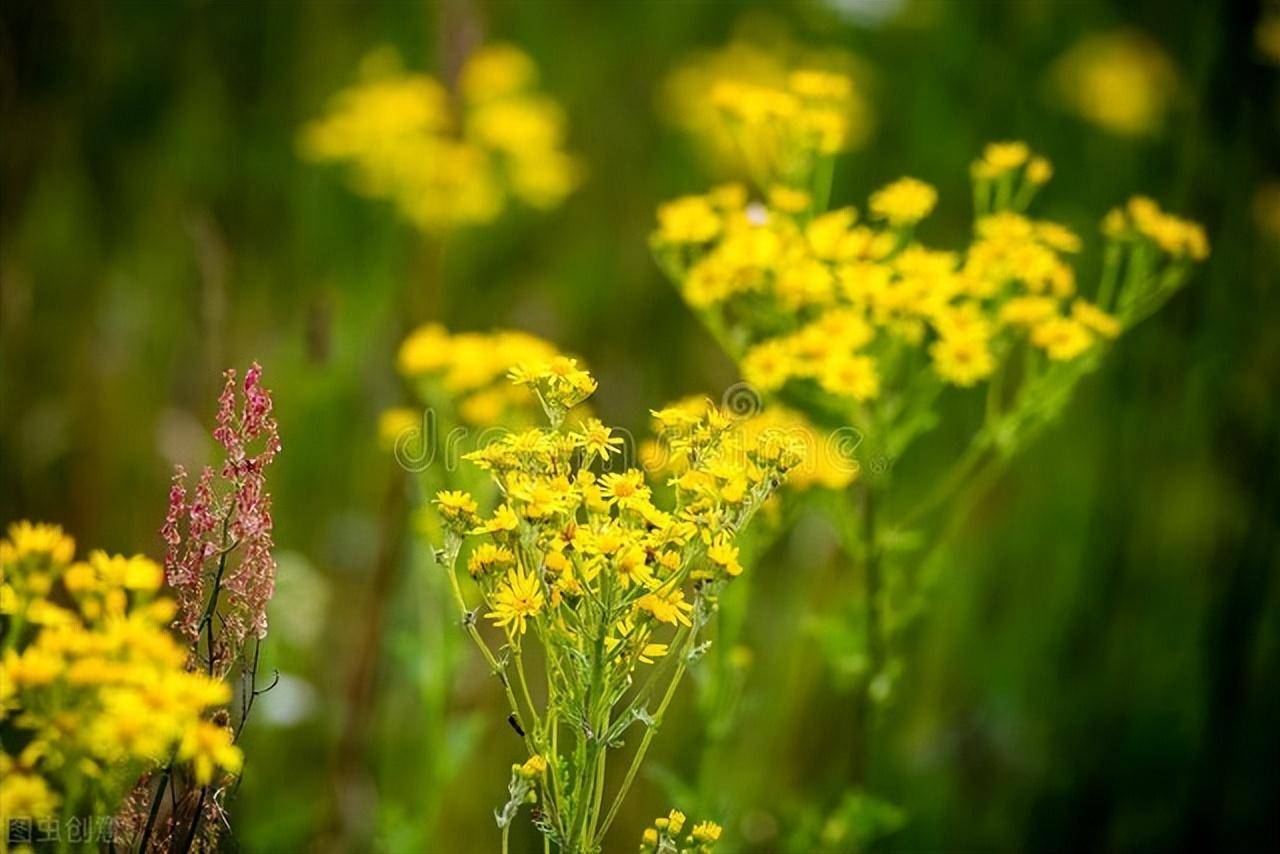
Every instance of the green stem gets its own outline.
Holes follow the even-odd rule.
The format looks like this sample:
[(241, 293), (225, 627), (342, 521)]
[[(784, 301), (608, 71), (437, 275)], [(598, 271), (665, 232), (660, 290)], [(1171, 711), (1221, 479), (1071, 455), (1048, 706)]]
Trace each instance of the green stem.
[(1105, 249), (1103, 270), (1095, 302), (1098, 308), (1104, 311), (1110, 311), (1110, 307), (1118, 279), (1121, 260), (1121, 246), (1117, 243), (1113, 242)]
[(877, 513), (875, 493), (870, 485), (864, 485), (862, 491), (862, 541), (864, 552), (864, 614), (868, 656), (868, 666), (865, 678), (860, 681), (854, 707), (854, 739), (852, 779), (857, 784), (864, 784), (870, 767), (869, 756), (872, 739), (872, 707), (871, 687), (883, 666), (883, 652), (880, 604), (880, 582), (879, 547), (877, 541)]
[[(500, 664), (476, 629), (471, 613), (467, 607), (458, 582), (455, 569), (457, 553), (455, 549), (446, 567), (450, 579), (452, 591), (461, 614), (465, 628), (493, 672), (502, 682), (512, 713), (518, 718), (520, 709), (504, 666)], [(528, 731), (525, 731), (523, 739), (530, 755), (537, 753), (536, 748)]]
[(834, 155), (820, 156), (815, 172), (815, 188), (812, 211), (814, 215), (826, 211), (829, 205), (834, 175), (835, 159)]
[(543, 726), (530, 692), (523, 664), (522, 646), (518, 642), (513, 648), (513, 655), (516, 666), (516, 672), (522, 690), (522, 694), (530, 714), (530, 721), (535, 737), (535, 741), (541, 743), (543, 732)]
[(990, 449), (992, 431), (987, 428), (975, 435), (964, 453), (941, 483), (908, 513), (904, 515), (900, 523), (901, 527), (908, 527), (933, 511), (945, 501), (958, 489), (963, 486), (965, 481), (982, 461)]
[[(606, 575), (601, 593), (600, 608), (600, 621), (595, 634), (591, 677), (583, 706), (592, 732), (579, 734), (579, 738), (591, 741), (583, 752), (583, 760), (578, 767), (579, 781), (575, 794), (577, 813), (572, 827), (578, 839), (577, 850), (587, 852), (590, 831), (593, 820), (591, 806), (595, 788), (603, 783), (602, 755), (606, 736), (608, 708), (602, 699), (606, 693), (602, 684), (605, 652), (605, 636), (609, 629), (612, 615), (613, 586), (610, 582), (610, 575)], [(598, 706), (603, 706), (605, 719), (602, 729)]]
[(638, 747), (624, 778), (623, 782), (606, 815), (598, 834), (594, 839), (597, 844), (601, 843), (629, 790), (652, 740), (675, 693), (687, 668), (687, 660), (697, 633), (691, 630), (686, 638), (684, 647), (681, 651), (676, 670), (661, 702)]
[[(595, 838), (596, 829), (603, 800), (603, 793), (605, 782), (605, 774), (607, 762), (607, 744), (603, 743), (597, 749), (594, 789), (590, 819), (587, 825), (586, 839), (591, 840)], [(608, 722), (607, 718), (601, 723), (607, 731)]]

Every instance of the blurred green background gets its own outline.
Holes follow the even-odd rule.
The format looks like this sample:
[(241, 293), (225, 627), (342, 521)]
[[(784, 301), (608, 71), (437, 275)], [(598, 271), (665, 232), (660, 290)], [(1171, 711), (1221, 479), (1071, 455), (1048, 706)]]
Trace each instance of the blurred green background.
[[(386, 557), (391, 471), (377, 440), (377, 413), (402, 399), (393, 365), (406, 289), (435, 288), (440, 320), (455, 329), (526, 328), (584, 357), (602, 382), (596, 405), (605, 421), (642, 431), (648, 407), (694, 391), (716, 394), (736, 376), (650, 260), (646, 240), (658, 201), (706, 187), (706, 171), (689, 142), (660, 121), (654, 103), (664, 75), (691, 51), (723, 45), (744, 14), (766, 10), (800, 42), (851, 49), (868, 62), (876, 128), (868, 146), (838, 162), (834, 200), (861, 205), (870, 190), (905, 173), (936, 183), (943, 199), (924, 236), (954, 246), (969, 229), (968, 164), (987, 140), (1021, 137), (1055, 161), (1056, 175), (1035, 208), (1092, 236), (1100, 214), (1136, 191), (1207, 225), (1214, 254), (1170, 305), (1124, 340), (1052, 429), (983, 502), (952, 548), (929, 614), (909, 639), (912, 664), (880, 730), (871, 788), (907, 811), (907, 825), (877, 845), (884, 850), (1252, 850), (1280, 837), (1280, 583), (1280, 239), (1258, 214), (1257, 189), (1280, 176), (1280, 98), (1276, 69), (1255, 48), (1258, 3), (829, 1), (784, 5), (723, 2), (128, 3), (8, 1), (0, 14), (0, 332), (0, 522), (29, 517), (63, 523), (82, 545), (156, 554), (171, 465), (202, 462), (222, 368), (260, 359), (275, 395), (285, 449), (273, 474), (281, 588), (272, 608), (271, 664), (285, 676), (249, 727), (247, 778), (232, 808), (236, 839), (245, 851), (326, 847), (469, 850), (497, 843), (490, 810), (504, 799), (506, 766), (518, 753), (489, 680), (470, 660), (450, 695), (464, 762), (440, 790), (424, 792), (412, 752), (386, 761), (415, 740), (415, 706), (394, 699), (407, 668), (431, 666), (400, 596), (412, 575), (396, 572), (363, 747), (343, 743), (372, 576), (380, 560), (412, 565), (412, 548)], [(382, 203), (355, 197), (336, 173), (298, 160), (295, 136), (375, 45), (395, 44), (411, 67), (447, 75), (459, 49), (482, 38), (514, 41), (538, 61), (545, 89), (564, 104), (589, 176), (580, 191), (549, 216), (519, 215), (432, 246)], [(725, 838), (781, 847), (798, 798), (822, 790), (842, 705), (815, 662), (794, 666), (811, 648), (799, 602), (751, 612), (745, 639), (757, 656), (732, 760), (754, 796)], [(1118, 139), (1063, 112), (1046, 93), (1046, 69), (1078, 37), (1123, 26), (1139, 29), (1169, 53), (1180, 81), (1162, 133)], [(830, 571), (830, 533), (801, 526), (765, 567), (764, 591), (786, 591), (789, 574)], [(630, 850), (644, 825), (671, 804), (660, 780), (650, 775), (629, 801), (609, 849)], [(687, 775), (696, 759), (674, 713), (654, 748), (662, 767)], [(432, 841), (399, 835), (428, 800), (440, 811)]]

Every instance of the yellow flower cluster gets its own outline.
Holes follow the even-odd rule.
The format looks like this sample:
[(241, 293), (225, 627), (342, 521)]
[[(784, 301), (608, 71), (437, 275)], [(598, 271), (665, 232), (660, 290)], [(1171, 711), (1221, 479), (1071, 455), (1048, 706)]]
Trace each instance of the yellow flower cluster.
[[(671, 408), (653, 412), (666, 452), (683, 463), (674, 468), (665, 487), (652, 486), (640, 469), (614, 467), (622, 442), (615, 432), (592, 418), (568, 427), (562, 415), (596, 389), (595, 380), (568, 358), (513, 368), (513, 381), (536, 390), (552, 426), (508, 433), (465, 458), (490, 474), (502, 503), (482, 517), (476, 500), (463, 491), (439, 492), (435, 503), (448, 532), (442, 552), (464, 620), (490, 664), (514, 690), (508, 694), (514, 717), (523, 723), (531, 754), (543, 757), (548, 769), (541, 802), (548, 831), (561, 841), (578, 836), (580, 847), (603, 835), (626, 786), (600, 826), (605, 754), (632, 723), (659, 719), (695, 649), (699, 633), (714, 607), (719, 587), (743, 570), (733, 538), (800, 460), (791, 437), (760, 433), (752, 444), (743, 441), (732, 420), (714, 406)], [(546, 652), (546, 704), (535, 704), (525, 682), (522, 647), (531, 635)], [(508, 652), (494, 656), (472, 622), (479, 611), (501, 631)], [(483, 604), (474, 611), (467, 603), (452, 567), (461, 556)], [(668, 679), (665, 695), (651, 678), (640, 683), (637, 668), (674, 657), (672, 668), (655, 668)], [(560, 726), (578, 742), (578, 751), (556, 752)], [(654, 489), (671, 493), (672, 503), (663, 510)], [(655, 693), (664, 697), (656, 712), (643, 711)], [(638, 764), (653, 732), (649, 729), (633, 762)], [(524, 786), (513, 783), (512, 796), (525, 797)]]
[[(722, 578), (739, 572), (729, 540), (799, 459), (792, 436), (759, 432), (750, 446), (727, 415), (707, 403), (699, 414), (686, 406), (654, 412), (673, 459), (670, 484), (675, 489), (678, 512), (661, 511), (653, 502), (653, 490), (640, 469), (594, 473), (592, 463), (606, 461), (619, 442), (610, 429), (593, 420), (566, 432), (534, 428), (502, 437), (466, 458), (491, 473), (505, 500), (486, 520), (476, 517), (477, 504), (466, 492), (441, 492), (435, 500), (443, 518), (460, 531), (484, 538), (471, 552), (467, 563), (491, 611), (486, 615), (511, 634), (524, 634), (531, 619), (541, 617), (577, 643), (582, 597), (616, 596), (612, 645), (626, 644), (622, 662), (633, 668), (640, 653), (662, 654), (645, 643), (659, 623), (689, 625), (690, 603), (683, 582)], [(547, 404), (549, 410), (578, 402), (585, 394), (568, 384), (568, 397)], [(558, 374), (533, 368), (516, 372), (554, 376)]]
[[(722, 416), (733, 424), (723, 443), (730, 453), (745, 454), (749, 448), (770, 442), (786, 442), (800, 457), (788, 473), (785, 488), (798, 492), (812, 488), (841, 489), (856, 480), (860, 469), (855, 454), (859, 438), (858, 434), (848, 431), (822, 432), (803, 414), (781, 405), (760, 409), (753, 398), (746, 413), (737, 415), (727, 408), (722, 408)], [(681, 455), (672, 456), (663, 444), (653, 439), (642, 443), (639, 449), (640, 460), (650, 475), (678, 476), (689, 467), (689, 460)], [(707, 397), (692, 396), (668, 405), (663, 412), (684, 411), (692, 418), (701, 418), (713, 404)], [(664, 425), (655, 421), (655, 429), (661, 431)]]
[[(528, 389), (506, 382), (507, 375), (513, 366), (524, 363), (551, 362), (559, 357), (557, 349), (547, 341), (523, 332), (502, 330), (489, 333), (470, 332), (451, 334), (439, 324), (428, 324), (411, 333), (402, 344), (398, 356), (398, 367), (402, 376), (414, 383), (428, 402), (436, 402), (442, 395), (454, 405), (461, 422), (480, 426), (529, 422), (537, 409), (537, 398)], [(386, 416), (383, 432), (416, 424), (419, 419), (416, 412)]]
[(56, 526), (18, 522), (0, 544), (0, 620), (3, 624), (3, 660), (0, 664), (0, 718), (5, 736), (0, 762), (5, 792), (0, 801), (0, 826), (15, 818), (38, 819), (55, 814), (59, 808), (114, 809), (141, 774), (172, 759), (191, 762), (198, 783), (209, 783), (219, 769), (235, 773), (243, 760), (229, 730), (206, 719), (209, 711), (231, 699), (226, 684), (186, 669), (188, 653), (165, 628), (175, 615), (174, 603), (156, 595), (164, 579), (160, 566), (145, 557), (110, 556), (98, 550), (74, 562), (75, 543)]
[(643, 831), (640, 847), (641, 854), (655, 854), (655, 852), (668, 852), (672, 854), (710, 854), (714, 849), (721, 836), (722, 828), (713, 821), (702, 821), (692, 826), (687, 835), (681, 836), (687, 820), (685, 814), (678, 810), (672, 809), (667, 816), (657, 818), (651, 826)]
[[(971, 386), (993, 374), (1002, 359), (1025, 342), (1054, 361), (1073, 360), (1120, 333), (1122, 325), (1109, 308), (1080, 297), (1070, 256), (1079, 251), (1082, 241), (1062, 224), (1031, 219), (1020, 212), (1051, 174), (1051, 166), (1021, 143), (990, 144), (973, 167), (979, 211), (972, 242), (961, 252), (932, 249), (915, 240), (912, 227), (935, 206), (934, 189), (916, 179), (905, 178), (873, 194), (869, 206), (877, 224), (860, 224), (852, 207), (824, 213), (747, 201), (747, 192), (736, 184), (663, 205), (652, 242), (659, 261), (681, 288), (685, 299), (729, 340), (746, 343), (739, 353), (743, 378), (765, 393), (778, 392), (794, 381), (833, 398), (841, 411), (881, 397), (886, 386), (905, 387), (916, 364), (910, 352), (924, 348), (938, 377), (956, 386)], [(1163, 213), (1152, 203), (1137, 198), (1121, 213), (1108, 218), (1107, 234), (1155, 249), (1151, 272), (1205, 257), (1208, 245), (1199, 227)]]
[(868, 207), (874, 217), (896, 227), (913, 225), (928, 216), (936, 205), (937, 197), (936, 191), (932, 186), (913, 178), (905, 177), (873, 193), (869, 200)]
[[(559, 426), (568, 411), (594, 393), (597, 387), (595, 379), (584, 369), (580, 368), (576, 359), (563, 356), (558, 356), (550, 360), (518, 364), (512, 367), (508, 375), (514, 385), (533, 389), (551, 419), (553, 426)], [(594, 454), (605, 453), (604, 449), (609, 448), (609, 431), (605, 429), (602, 440), (598, 429), (590, 433), (583, 433), (583, 445)]]
[(1172, 61), (1163, 49), (1142, 33), (1125, 30), (1086, 36), (1066, 51), (1052, 66), (1050, 76), (1054, 89), (1064, 106), (1084, 119), (1112, 133), (1123, 136), (1144, 136), (1162, 129), (1178, 88), (1178, 75)]
[(495, 44), (478, 49), (461, 68), (456, 98), (435, 78), (403, 70), (398, 56), (390, 47), (377, 50), (363, 60), (359, 82), (335, 95), (325, 114), (305, 127), (298, 142), (303, 156), (313, 161), (350, 163), (356, 189), (367, 196), (391, 200), (408, 219), (425, 230), (434, 231), (491, 222), (514, 201), (539, 209), (555, 208), (580, 183), (582, 168), (576, 159), (562, 150), (567, 127), (562, 110), (554, 101), (536, 91), (537, 69), (529, 57), (511, 45)]
[(754, 177), (795, 175), (809, 170), (816, 158), (862, 146), (871, 131), (871, 108), (856, 80), (861, 76), (860, 62), (849, 53), (805, 51), (787, 43), (766, 46), (741, 38), (723, 48), (700, 55), (676, 69), (664, 84), (663, 110), (675, 124), (695, 135), (708, 149), (715, 160)]
[(1129, 241), (1149, 241), (1170, 256), (1198, 261), (1205, 260), (1209, 254), (1209, 244), (1206, 234), (1200, 225), (1162, 211), (1154, 200), (1143, 196), (1134, 196), (1124, 207), (1114, 209), (1104, 218), (1103, 231), (1113, 239)]

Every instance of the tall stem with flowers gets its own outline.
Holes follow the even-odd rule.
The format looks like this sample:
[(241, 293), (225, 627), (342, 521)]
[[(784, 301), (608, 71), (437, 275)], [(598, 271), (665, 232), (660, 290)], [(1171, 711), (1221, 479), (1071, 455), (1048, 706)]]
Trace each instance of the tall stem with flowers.
[[(257, 684), (260, 644), (267, 632), (267, 607), (276, 589), (271, 497), (267, 489), (266, 472), (281, 448), (271, 394), (261, 384), (262, 368), (254, 362), (239, 385), (235, 369), (227, 370), (212, 436), (224, 455), (220, 468), (206, 466), (189, 495), (185, 468), (177, 466), (170, 491), (169, 508), (160, 533), (166, 544), (165, 580), (176, 593), (179, 610), (175, 626), (188, 647), (187, 668), (223, 682), (240, 682), (238, 716), (221, 710), (205, 739), (229, 750), (239, 739), (255, 701), (265, 689)], [(197, 764), (193, 775), (180, 774), (172, 758), (159, 773), (157, 782), (143, 778), (133, 811), (124, 816), (134, 824), (142, 822), (137, 845), (139, 851), (208, 849), (215, 846), (221, 826), (225, 824), (225, 799), (239, 780), (216, 778), (208, 764)], [(143, 794), (149, 795), (145, 818), (135, 809)], [(160, 821), (167, 797), (168, 816)]]
[[(656, 412), (666, 452), (684, 461), (668, 510), (659, 508), (641, 470), (608, 471), (623, 440), (594, 418), (568, 428), (567, 411), (593, 393), (597, 383), (571, 359), (562, 357), (513, 369), (513, 382), (536, 391), (551, 424), (502, 437), (466, 457), (491, 475), (503, 501), (485, 518), (467, 492), (441, 492), (435, 501), (446, 526), (438, 561), (446, 568), (463, 627), (503, 689), (510, 712), (508, 723), (523, 741), (528, 758), (513, 766), (507, 803), (495, 813), (506, 849), (509, 828), (523, 803), (533, 803), (533, 823), (551, 846), (574, 853), (599, 852), (688, 669), (707, 648), (702, 636), (723, 587), (742, 571), (734, 538), (797, 461), (794, 447), (764, 438), (745, 449), (729, 443), (733, 425), (712, 406), (700, 417), (678, 409)], [(622, 783), (609, 792), (605, 768), (614, 756), (626, 757)], [(482, 617), (500, 631), (497, 646), (485, 639)], [(715, 841), (690, 836), (689, 845), (706, 847)], [(465, 588), (457, 570), (462, 562), (471, 581)], [(525, 655), (536, 650), (540, 674)]]
[[(390, 45), (376, 48), (361, 61), (357, 79), (333, 95), (321, 113), (298, 133), (298, 151), (305, 160), (342, 167), (359, 194), (387, 202), (420, 233), (423, 274), (401, 290), (395, 324), (414, 324), (450, 314), (445, 259), (457, 235), (495, 222), (517, 210), (542, 212), (559, 207), (582, 181), (582, 161), (565, 148), (569, 125), (563, 108), (539, 88), (539, 70), (533, 58), (512, 44), (492, 43), (469, 49), (461, 66), (439, 76), (412, 71)], [(399, 580), (406, 485), (401, 471), (388, 470), (378, 562), (374, 567), (347, 694), (350, 698), (334, 776), (334, 825), (339, 843), (356, 839), (372, 828), (350, 826), (354, 811), (342, 807), (350, 791), (363, 783), (376, 701), (373, 675), (383, 646), (389, 599)], [(450, 643), (438, 643), (435, 666), (405, 668), (423, 709), (421, 777), (411, 791), (412, 805), (398, 802), (398, 787), (383, 787), (386, 807), (414, 816), (395, 832), (424, 841), (433, 839), (440, 800), (434, 794), (449, 785), (466, 739), (457, 737), (458, 725), (444, 714), (457, 658)], [(436, 632), (452, 607), (436, 576), (426, 584), (414, 584), (421, 634)], [(473, 410), (503, 410), (503, 394), (471, 400)], [(414, 331), (405, 347), (422, 357), (428, 326)], [(473, 31), (448, 25), (460, 9), (441, 3), (444, 31)], [(398, 409), (382, 424), (403, 435), (404, 409)], [(434, 468), (421, 479), (436, 481), (431, 492), (448, 483)], [(444, 58), (470, 48), (471, 44), (445, 45)], [(415, 380), (416, 366), (401, 363), (408, 377)], [(420, 425), (421, 411), (408, 416)]]
[[(937, 205), (935, 188), (912, 177), (899, 180), (871, 195), (865, 225), (852, 207), (828, 210), (834, 152), (841, 146), (804, 116), (829, 117), (850, 84), (831, 72), (800, 69), (781, 91), (742, 90), (722, 106), (725, 124), (751, 152), (759, 150), (755, 124), (762, 124), (781, 144), (765, 167), (753, 170), (762, 199), (741, 185), (729, 185), (662, 205), (652, 243), (657, 260), (712, 335), (738, 363), (743, 377), (772, 406), (790, 406), (824, 429), (856, 428), (861, 471), (831, 515), (844, 549), (861, 568), (861, 610), (844, 612), (851, 625), (831, 630), (841, 643), (857, 634), (861, 648), (853, 681), (853, 742), (847, 749), (847, 776), (858, 789), (866, 783), (875, 710), (888, 700), (903, 664), (897, 640), (921, 608), (936, 553), (975, 498), (1036, 435), (1060, 415), (1079, 381), (1098, 366), (1115, 339), (1160, 307), (1187, 279), (1193, 264), (1209, 254), (1202, 228), (1165, 212), (1152, 200), (1138, 196), (1105, 217), (1103, 265), (1096, 285), (1083, 294), (1073, 259), (1084, 242), (1063, 224), (1028, 217), (1026, 208), (1052, 175), (1051, 164), (1019, 142), (990, 144), (973, 166), (975, 223), (973, 239), (959, 250), (939, 250), (921, 243), (915, 228)], [(893, 466), (918, 440), (943, 425), (942, 395), (984, 387), (986, 393), (974, 402), (976, 428), (947, 422), (948, 433), (968, 431), (963, 453), (922, 492), (893, 478)], [(881, 832), (898, 821), (891, 810), (880, 810)]]

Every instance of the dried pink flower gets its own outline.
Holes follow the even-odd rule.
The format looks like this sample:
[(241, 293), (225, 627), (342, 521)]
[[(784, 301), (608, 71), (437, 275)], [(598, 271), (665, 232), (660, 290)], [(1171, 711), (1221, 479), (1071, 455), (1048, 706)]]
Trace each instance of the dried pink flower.
[[(176, 626), (193, 648), (193, 664), (198, 661), (198, 649), (202, 631), (206, 639), (205, 663), (210, 672), (221, 677), (228, 672), (250, 633), (261, 639), (267, 632), (267, 606), (274, 592), (276, 564), (273, 554), (271, 499), (264, 472), (281, 449), (271, 393), (261, 386), (261, 367), (255, 362), (247, 371), (238, 397), (235, 370), (227, 370), (212, 437), (224, 450), (224, 460), (216, 475), (213, 467), (205, 467), (191, 495), (187, 496), (187, 472), (178, 465), (170, 490), (168, 511), (160, 533), (166, 544), (166, 580), (177, 594), (179, 609)], [(225, 590), (225, 603), (218, 602)]]

